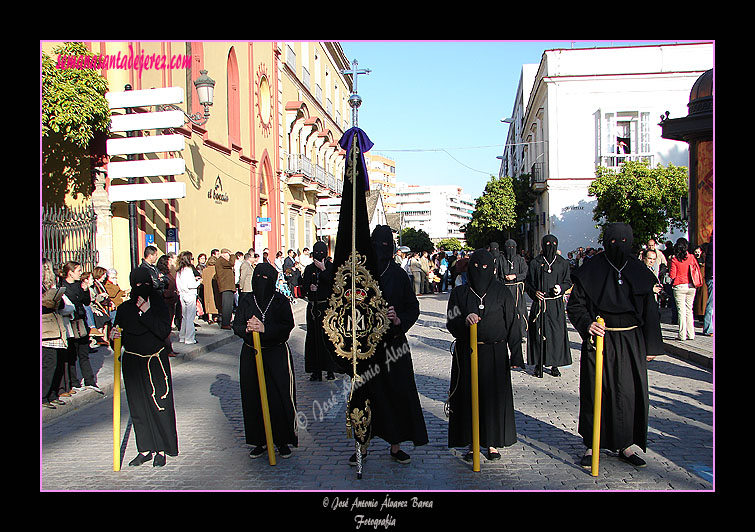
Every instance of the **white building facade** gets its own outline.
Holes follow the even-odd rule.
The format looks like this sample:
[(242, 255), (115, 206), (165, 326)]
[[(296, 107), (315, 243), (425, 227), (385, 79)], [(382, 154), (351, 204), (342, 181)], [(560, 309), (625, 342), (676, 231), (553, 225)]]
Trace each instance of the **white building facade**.
[(465, 244), (465, 236), (461, 229), (471, 221), (475, 203), (470, 194), (464, 193), (462, 188), (454, 185), (430, 185), (426, 186), (397, 183), (396, 194), (396, 213), (402, 215), (402, 228), (409, 227), (426, 232), (433, 241), (449, 238), (456, 238)]
[(685, 116), (691, 88), (701, 74), (713, 67), (713, 43), (694, 43), (627, 47), (545, 50), (539, 65), (523, 65), (499, 175), (515, 176), (529, 172), (531, 188), (539, 194), (535, 204), (537, 221), (527, 227), (528, 241), (524, 246), (534, 253), (539, 252), (541, 236), (552, 232), (559, 240), (559, 247), (564, 255), (580, 246), (599, 247), (599, 231), (591, 216), (597, 200), (588, 196), (588, 188), (594, 179), (597, 165), (617, 169), (625, 160), (646, 160), (651, 166), (671, 164), (688, 167), (688, 154), (685, 144), (661, 138), (660, 118), (668, 110), (671, 116)]

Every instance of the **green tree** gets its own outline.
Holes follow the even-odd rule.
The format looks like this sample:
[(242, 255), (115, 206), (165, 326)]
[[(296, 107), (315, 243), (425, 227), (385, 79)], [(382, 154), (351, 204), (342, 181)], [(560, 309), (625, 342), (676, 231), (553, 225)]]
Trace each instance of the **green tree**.
[[(528, 173), (512, 178), (513, 188), (516, 202), (515, 206), (516, 220), (512, 238), (516, 240), (519, 246), (522, 246), (525, 240), (525, 235), (522, 229), (523, 224), (535, 222), (537, 218), (534, 208), (535, 201), (537, 197), (537, 193), (533, 192), (530, 182), (531, 174)], [(503, 244), (503, 242), (498, 243)]]
[(66, 193), (90, 195), (92, 187), (92, 151), (104, 151), (104, 144), (110, 124), (110, 109), (104, 96), (108, 89), (107, 80), (99, 74), (99, 70), (91, 68), (58, 68), (56, 59), (60, 56), (95, 56), (81, 42), (69, 42), (54, 48), (55, 59), (43, 52), (42, 57), (42, 184), (43, 202), (62, 203)]
[(402, 245), (407, 246), (414, 252), (419, 252), (424, 251), (433, 252), (434, 246), (428, 234), (422, 229), (417, 230), (411, 227), (405, 227), (401, 233), (401, 241)]
[(479, 248), (487, 246), (491, 241), (502, 241), (510, 229), (517, 224), (516, 207), (516, 197), (514, 191), (513, 180), (509, 177), (500, 177), (491, 176), (482, 195), (476, 201), (475, 210), (472, 216), (472, 220), (466, 225), (466, 241), (473, 248)]
[(460, 241), (456, 238), (446, 238), (437, 242), (437, 247), (445, 251), (458, 251), (462, 250), (462, 245)]
[(617, 171), (603, 167), (596, 168), (596, 178), (588, 189), (588, 195), (597, 197), (597, 204), (593, 211), (593, 218), (601, 229), (602, 237), (602, 226), (611, 222), (622, 222), (630, 224), (633, 230), (634, 242), (638, 245), (651, 237), (657, 237), (673, 229), (686, 230), (687, 222), (681, 219), (680, 199), (688, 195), (687, 168), (672, 165), (651, 167), (647, 162), (628, 161)]

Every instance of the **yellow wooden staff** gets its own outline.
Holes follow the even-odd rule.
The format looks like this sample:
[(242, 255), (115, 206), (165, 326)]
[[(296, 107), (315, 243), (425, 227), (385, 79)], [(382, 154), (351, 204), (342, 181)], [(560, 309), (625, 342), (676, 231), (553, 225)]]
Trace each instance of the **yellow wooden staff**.
[(252, 331), (254, 347), (256, 352), (255, 356), (262, 409), (268, 455), (270, 466), (276, 465), (269, 408), (263, 364), (260, 336), (259, 332)]
[(479, 394), (478, 371), (478, 355), (477, 332), (477, 323), (470, 324), (470, 334), (471, 356), (470, 364), (471, 374), (471, 395), (472, 417), (472, 441), (473, 471), (480, 472), (480, 441), (479, 418)]
[(121, 378), (121, 346), (120, 327), (116, 326), (115, 330), (117, 331), (118, 336), (114, 338), (114, 344), (113, 348), (114, 356), (114, 372), (113, 395), (113, 471), (120, 471), (120, 416), (121, 406), (120, 402), (121, 394), (120, 390)]
[[(599, 472), (599, 454), (601, 423), (602, 389), (603, 356), (604, 342), (604, 337), (597, 334), (595, 338), (596, 348), (596, 360), (594, 402), (593, 425), (592, 457), (591, 472), (592, 476), (598, 476)], [(603, 326), (605, 325), (604, 319), (599, 316), (596, 319), (597, 323)]]

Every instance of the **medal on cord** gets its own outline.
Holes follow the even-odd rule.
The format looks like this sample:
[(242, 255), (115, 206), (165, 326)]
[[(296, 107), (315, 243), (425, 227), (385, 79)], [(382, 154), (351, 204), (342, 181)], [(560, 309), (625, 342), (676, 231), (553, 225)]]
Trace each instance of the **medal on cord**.
[(477, 296), (480, 301), (480, 303), (478, 306), (479, 309), (482, 310), (485, 308), (483, 302), (484, 296), (485, 298), (486, 293), (481, 297), (477, 294), (471, 286), (469, 286), (470, 290)]
[(609, 264), (610, 265), (617, 271), (618, 277), (618, 284), (621, 285), (623, 284), (623, 281), (621, 277), (621, 272), (627, 264), (628, 262), (627, 260), (621, 268), (616, 268), (608, 258), (606, 255), (606, 259)]
[(253, 299), (255, 303), (262, 316), (262, 322), (264, 323), (265, 320), (265, 316), (274, 298), (272, 296), (271, 298), (267, 305), (265, 311), (262, 311), (256, 299), (256, 297), (253, 293)]
[(557, 257), (554, 257), (553, 261), (549, 262), (547, 260), (543, 255), (543, 259), (546, 264), (548, 264), (548, 268), (547, 272), (550, 273), (552, 273), (552, 265), (555, 261)]

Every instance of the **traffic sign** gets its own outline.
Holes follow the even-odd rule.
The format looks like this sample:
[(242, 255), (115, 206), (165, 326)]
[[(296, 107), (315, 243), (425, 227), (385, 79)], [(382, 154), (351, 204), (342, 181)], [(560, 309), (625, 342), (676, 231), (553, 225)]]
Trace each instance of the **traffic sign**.
[(123, 202), (164, 199), (177, 199), (186, 197), (186, 184), (182, 182), (166, 182), (162, 183), (133, 184), (115, 185), (111, 185), (108, 190), (109, 198), (110, 202), (125, 201)]
[(140, 130), (160, 129), (180, 127), (184, 125), (184, 113), (179, 110), (171, 110), (158, 112), (137, 113), (118, 115), (112, 115), (110, 131), (115, 132), (135, 131)]
[(329, 220), (327, 213), (320, 211), (322, 212), (317, 212), (314, 218), (314, 224), (317, 229), (322, 229), (328, 224)]
[(110, 162), (108, 165), (108, 174), (111, 179), (118, 178), (160, 176), (179, 175), (185, 173), (185, 161), (180, 158), (172, 158), (170, 159), (161, 159), (132, 161)]
[(182, 87), (167, 87), (165, 88), (156, 88), (140, 90), (135, 90), (115, 92), (109, 92), (105, 94), (107, 100), (111, 109), (140, 107), (147, 106), (183, 103), (184, 99), (184, 91)]
[(122, 155), (163, 152), (176, 151), (183, 151), (185, 147), (185, 136), (178, 134), (160, 135), (141, 137), (116, 138), (106, 140), (107, 155)]

